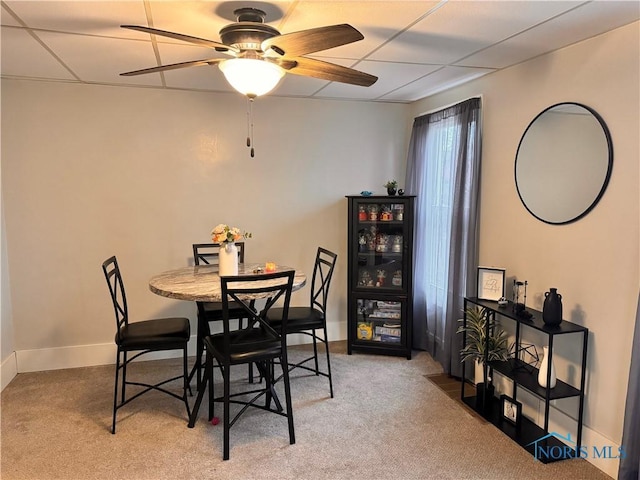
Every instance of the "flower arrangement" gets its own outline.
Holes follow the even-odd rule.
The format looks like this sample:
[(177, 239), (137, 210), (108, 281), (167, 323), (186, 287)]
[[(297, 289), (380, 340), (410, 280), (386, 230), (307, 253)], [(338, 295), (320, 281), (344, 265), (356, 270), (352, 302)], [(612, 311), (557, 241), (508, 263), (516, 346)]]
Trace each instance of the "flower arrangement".
[(398, 184), (398, 182), (394, 179), (392, 180), (388, 180), (383, 186), (388, 189), (396, 189)]
[(211, 231), (212, 239), (213, 243), (225, 244), (233, 242), (238, 241), (245, 238), (251, 238), (252, 234), (249, 232), (242, 232), (239, 228), (235, 227), (231, 227), (225, 224), (219, 224)]

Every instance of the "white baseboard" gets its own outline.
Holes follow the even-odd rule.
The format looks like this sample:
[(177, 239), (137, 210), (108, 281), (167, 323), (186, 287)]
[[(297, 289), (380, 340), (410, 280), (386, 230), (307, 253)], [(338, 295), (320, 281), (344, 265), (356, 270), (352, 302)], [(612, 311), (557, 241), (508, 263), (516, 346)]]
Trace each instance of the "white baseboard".
[[(15, 352), (16, 373), (21, 373), (103, 365), (115, 364), (116, 350), (115, 343), (99, 344), (31, 350), (20, 350)], [(150, 360), (179, 357), (181, 353), (174, 351), (156, 352), (144, 356), (144, 360)], [(192, 355), (196, 350), (196, 337), (192, 336), (187, 349)]]
[(16, 355), (13, 351), (2, 363), (0, 367), (0, 391), (4, 389), (18, 373), (17, 366)]
[[(22, 373), (102, 365), (115, 364), (116, 346), (112, 343), (102, 344), (86, 345), (28, 350), (18, 350), (13, 354), (2, 365), (2, 377), (4, 389), (4, 378), (8, 378), (7, 384), (17, 373)], [(179, 352), (154, 352), (145, 356), (143, 360), (148, 360), (179, 357)], [(292, 336), (288, 340), (291, 345), (306, 343), (310, 341), (306, 335)], [(196, 336), (192, 335), (188, 347), (189, 354), (194, 356), (196, 349)], [(339, 333), (334, 339), (330, 334), (330, 340), (341, 340)]]

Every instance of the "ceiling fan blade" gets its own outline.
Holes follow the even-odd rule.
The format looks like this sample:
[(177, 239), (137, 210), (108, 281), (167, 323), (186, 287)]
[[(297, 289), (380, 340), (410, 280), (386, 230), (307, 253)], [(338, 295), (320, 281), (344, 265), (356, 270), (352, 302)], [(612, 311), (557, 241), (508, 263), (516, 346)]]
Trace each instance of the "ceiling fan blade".
[(261, 45), (262, 50), (265, 52), (270, 48), (275, 52), (281, 56), (292, 57), (296, 57), (324, 50), (358, 41), (364, 38), (362, 34), (356, 29), (350, 25), (346, 24), (327, 26), (284, 34), (269, 38), (263, 41)]
[(134, 30), (152, 34), (171, 38), (216, 49), (218, 51), (230, 51), (234, 53), (239, 53), (239, 49), (222, 43), (200, 38), (163, 30), (148, 27), (132, 25), (121, 25), (122, 28)]
[(377, 81), (378, 77), (350, 68), (327, 62), (303, 57), (292, 59), (285, 59), (277, 63), (289, 73), (355, 85), (368, 87), (372, 85)]
[(199, 60), (165, 65), (122, 73), (119, 75), (124, 76), (134, 76), (142, 74), (154, 73), (158, 72), (178, 69), (195, 66), (213, 65), (219, 63), (225, 59), (207, 59), (205, 60)]

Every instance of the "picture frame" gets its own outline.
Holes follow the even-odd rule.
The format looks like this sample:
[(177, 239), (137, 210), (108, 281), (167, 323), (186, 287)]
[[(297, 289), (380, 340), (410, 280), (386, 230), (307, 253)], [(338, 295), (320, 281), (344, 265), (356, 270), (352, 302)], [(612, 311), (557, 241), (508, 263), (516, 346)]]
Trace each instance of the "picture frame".
[(478, 299), (485, 300), (497, 301), (504, 297), (505, 288), (506, 272), (505, 268), (483, 267), (478, 267), (477, 274), (477, 286), (478, 290), (477, 295)]
[(522, 411), (522, 404), (510, 397), (503, 393), (500, 398), (500, 411), (501, 419), (517, 427), (519, 427), (521, 423)]

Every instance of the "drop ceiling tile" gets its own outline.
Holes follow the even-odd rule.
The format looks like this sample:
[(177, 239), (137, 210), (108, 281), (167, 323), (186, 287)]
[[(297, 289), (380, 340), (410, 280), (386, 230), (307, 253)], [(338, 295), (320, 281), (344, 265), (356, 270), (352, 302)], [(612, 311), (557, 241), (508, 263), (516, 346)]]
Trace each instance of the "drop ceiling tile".
[[(337, 82), (333, 82), (321, 91), (318, 96), (337, 98), (348, 98), (357, 99), (376, 98), (381, 97), (402, 87), (408, 83), (415, 81), (426, 75), (430, 74), (441, 67), (437, 65), (428, 65), (386, 62), (363, 61), (357, 64), (354, 68), (379, 77), (378, 79), (371, 87), (364, 87), (345, 84)], [(337, 60), (333, 63), (339, 63)]]
[(38, 34), (57, 55), (64, 59), (65, 63), (82, 81), (140, 85), (161, 85), (159, 74), (153, 74), (130, 77), (123, 77), (118, 74), (123, 72), (156, 66), (157, 64), (151, 44), (147, 42), (82, 35), (72, 35), (48, 32), (38, 32)]
[(18, 76), (59, 80), (75, 80), (74, 76), (52, 55), (24, 29), (4, 26), (1, 29), (1, 69), (2, 75)]
[(120, 25), (129, 23), (146, 25), (146, 18), (143, 0), (126, 1), (43, 1), (5, 0), (5, 3), (31, 28), (53, 30), (61, 32), (80, 33), (93, 35), (114, 36), (122, 38), (139, 38), (140, 33), (120, 28)]
[(562, 2), (479, 1), (471, 2), (453, 1), (443, 5), (407, 31), (401, 34), (390, 44), (384, 46), (372, 55), (369, 59), (421, 63), (446, 64), (454, 62), (494, 43), (502, 40), (579, 4), (579, 2)]
[(380, 100), (399, 101), (415, 101), (437, 93), (444, 90), (480, 77), (492, 72), (494, 70), (486, 69), (459, 67), (444, 67), (439, 70), (380, 98)]
[[(545, 23), (462, 60), (459, 64), (466, 66), (480, 66), (498, 68), (503, 68), (574, 43), (578, 29), (580, 29), (580, 38), (587, 38), (624, 25), (638, 19), (640, 15), (640, 2), (591, 2)], [(614, 11), (610, 8), (613, 3), (619, 4)]]
[(280, 23), (277, 27), (282, 34), (318, 27), (344, 23), (348, 23), (361, 32), (365, 36), (363, 40), (324, 51), (332, 57), (357, 58), (367, 55), (389, 40), (397, 31), (405, 28), (422, 16), (425, 12), (436, 6), (439, 2), (433, 1), (332, 1), (302, 0), (296, 3), (296, 7)]
[(13, 26), (22, 26), (20, 22), (18, 22), (7, 8), (3, 3), (0, 9), (0, 20), (2, 25)]

